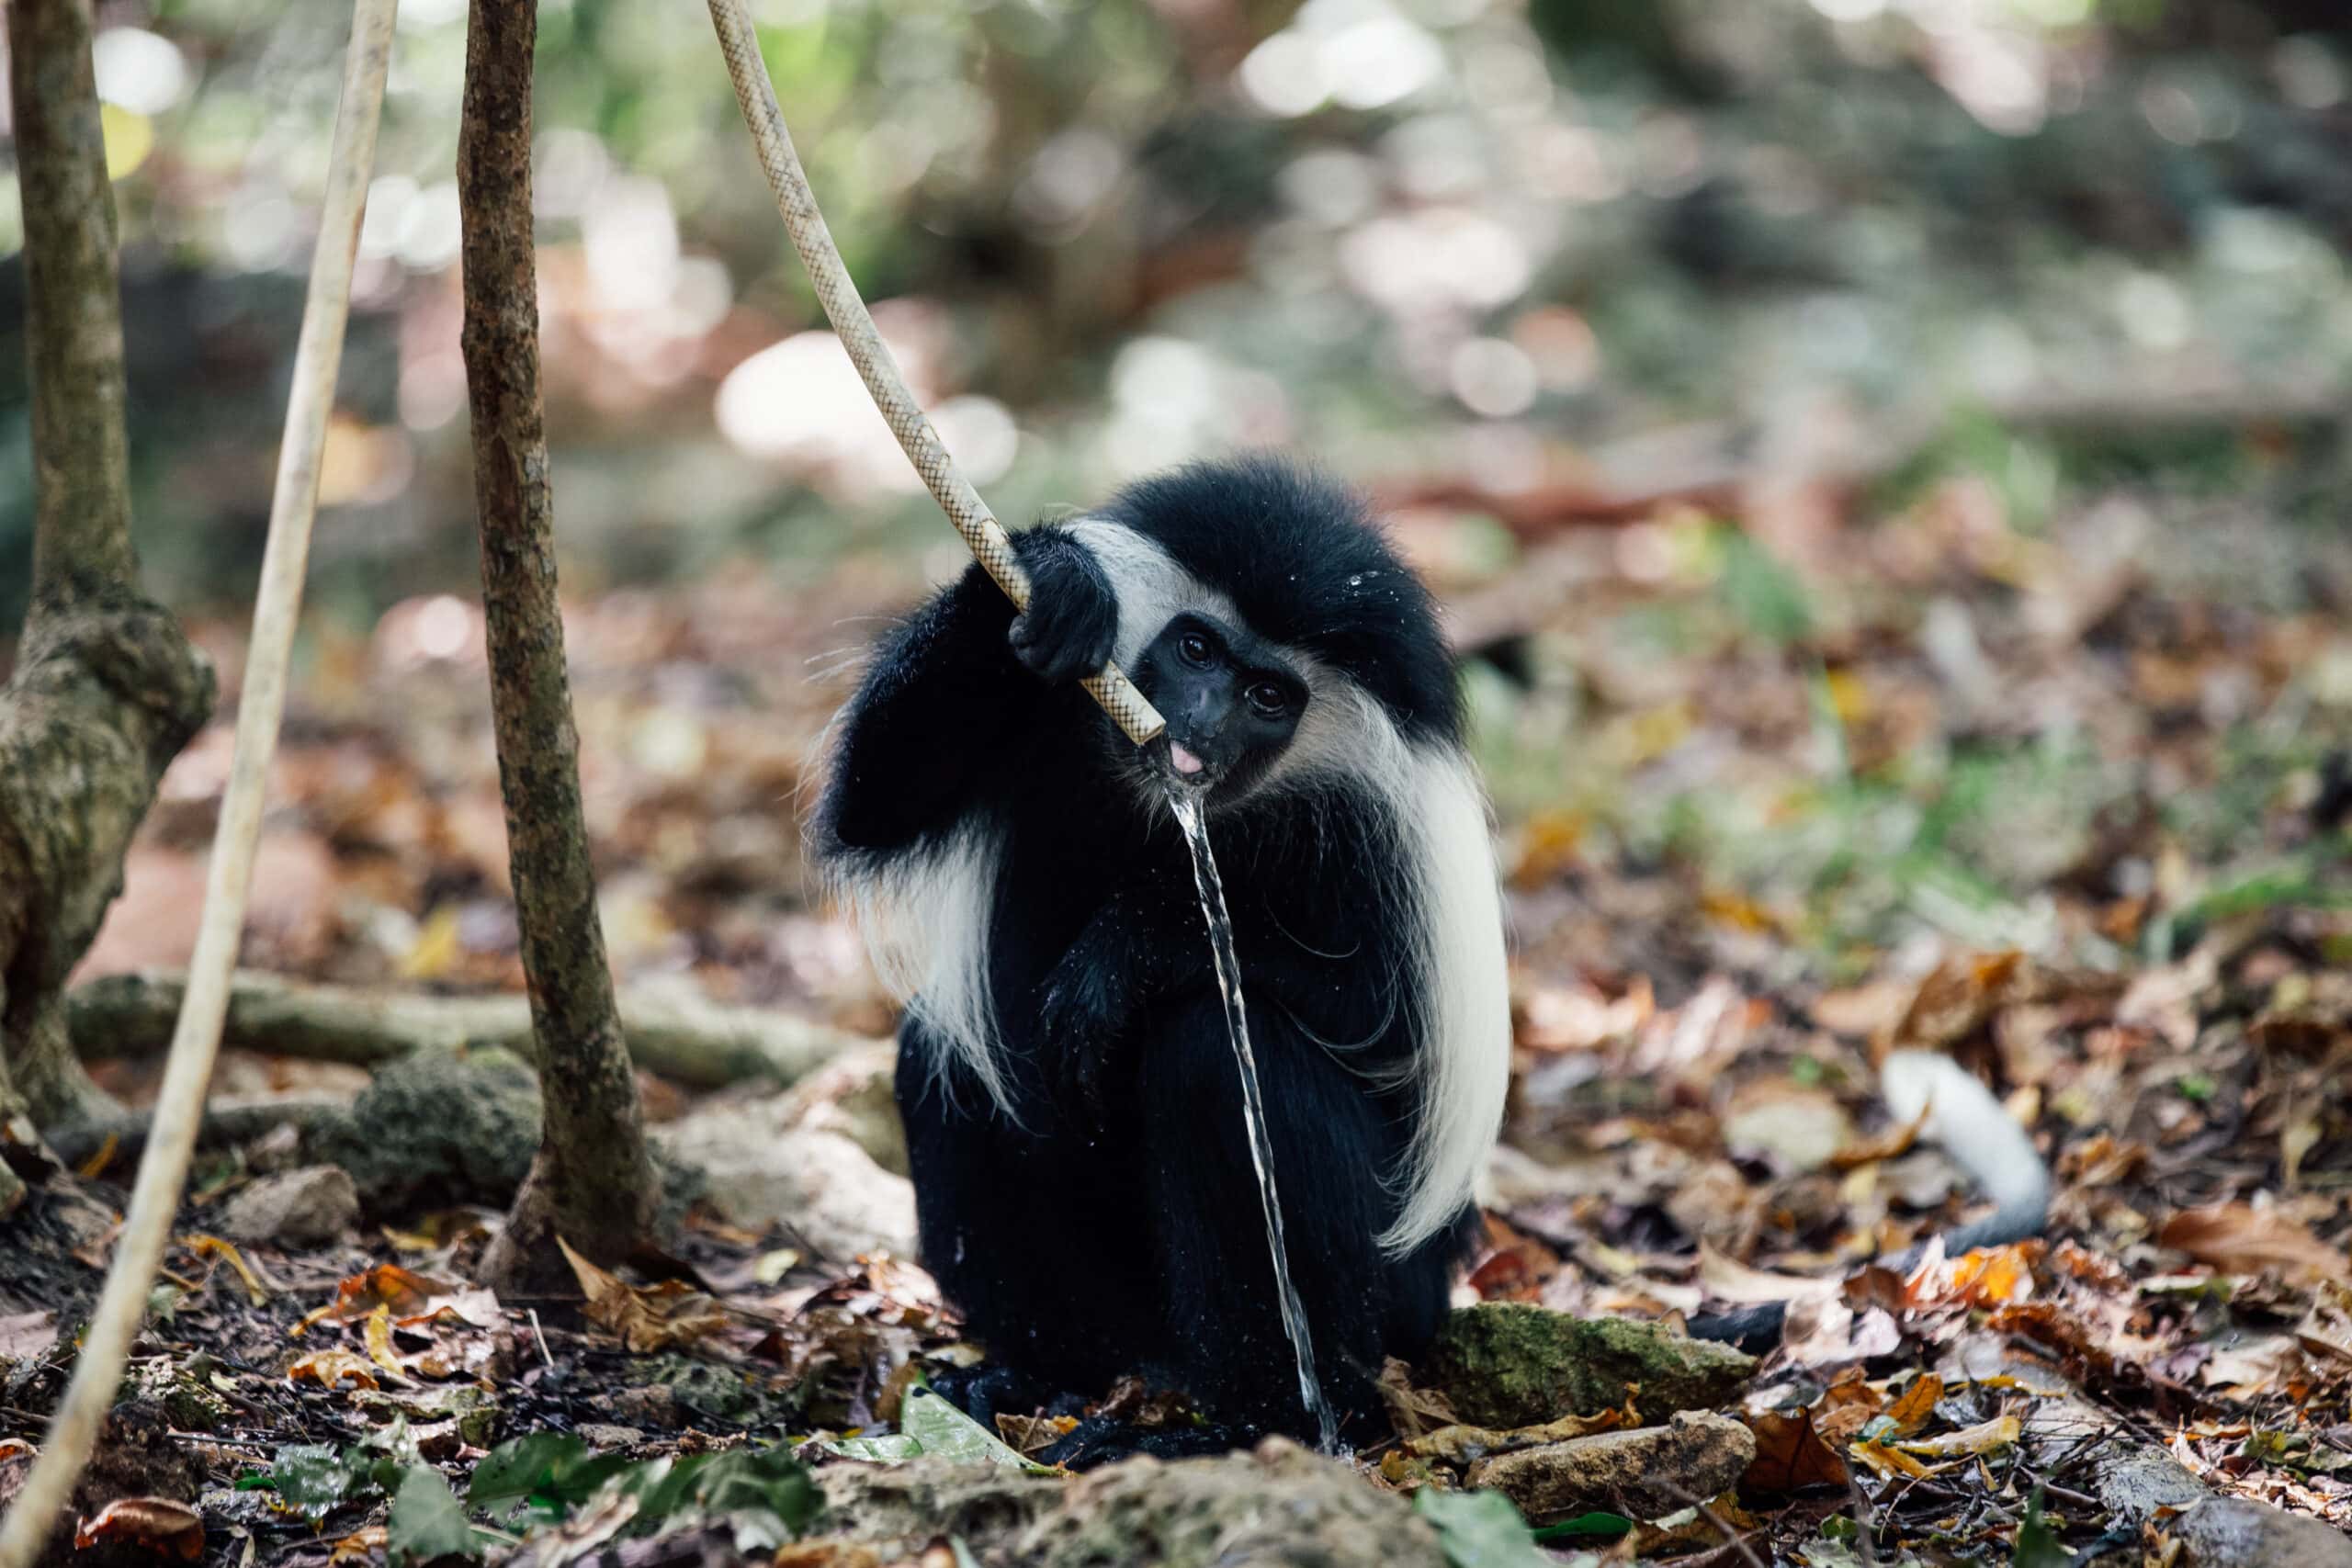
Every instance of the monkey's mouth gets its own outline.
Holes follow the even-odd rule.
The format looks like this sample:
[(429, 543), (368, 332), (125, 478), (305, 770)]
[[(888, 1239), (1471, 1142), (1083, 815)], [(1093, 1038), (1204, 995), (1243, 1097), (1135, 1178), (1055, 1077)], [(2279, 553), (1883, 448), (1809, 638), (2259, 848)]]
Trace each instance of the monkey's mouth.
[(1171, 737), (1168, 741), (1166, 756), (1169, 767), (1178, 784), (1191, 788), (1207, 788), (1214, 781), (1214, 770), (1203, 759)]

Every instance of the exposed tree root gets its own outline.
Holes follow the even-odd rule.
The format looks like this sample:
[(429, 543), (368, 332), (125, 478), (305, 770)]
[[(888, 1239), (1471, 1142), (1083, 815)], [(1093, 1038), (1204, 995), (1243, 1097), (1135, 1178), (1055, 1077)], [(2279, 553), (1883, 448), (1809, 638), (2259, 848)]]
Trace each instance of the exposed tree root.
[[(532, 1060), (534, 1051), (529, 1003), (519, 995), (454, 997), (379, 991), (292, 981), (255, 971), (240, 971), (232, 985), (222, 1043), (256, 1052), (371, 1066), (426, 1047), (497, 1043)], [(621, 995), (619, 1010), (631, 1056), (640, 1067), (691, 1089), (713, 1089), (759, 1077), (789, 1084), (868, 1038), (792, 1015), (639, 991)], [(181, 998), (183, 977), (173, 971), (99, 978), (76, 988), (66, 998), (67, 1024), (75, 1054), (85, 1059), (153, 1056), (167, 1046)]]
[[(287, 1125), (304, 1128), (348, 1110), (345, 1102), (333, 1099), (281, 1098), (244, 1101), (216, 1102), (206, 1109), (197, 1140), (199, 1148), (244, 1142)], [(107, 1149), (110, 1164), (138, 1157), (145, 1149), (153, 1120), (153, 1111), (117, 1111), (103, 1117), (50, 1131), (48, 1144), (61, 1159), (77, 1167)], [(114, 1139), (113, 1148), (107, 1151), (107, 1139)]]

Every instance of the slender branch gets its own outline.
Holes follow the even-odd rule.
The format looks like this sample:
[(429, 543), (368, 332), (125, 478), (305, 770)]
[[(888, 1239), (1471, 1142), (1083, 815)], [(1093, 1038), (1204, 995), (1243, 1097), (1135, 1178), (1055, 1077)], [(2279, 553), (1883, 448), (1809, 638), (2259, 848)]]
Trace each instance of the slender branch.
[(531, 186), (534, 0), (471, 0), (458, 161), (464, 300), (461, 349), (468, 377), (495, 741), (546, 1120), (542, 1148), (484, 1271), (506, 1281), (568, 1278), (548, 1227), (594, 1260), (614, 1263), (644, 1238), (653, 1194), (652, 1169), (604, 945), (584, 824), (553, 545), (553, 511), (541, 389)]
[[(351, 276), (390, 49), (394, 0), (358, 0), (346, 62), (325, 200), (296, 360), (239, 714), (234, 754), (215, 840), (188, 987), (159, 1096), (159, 1109), (112, 1267), (48, 1439), (0, 1529), (0, 1568), (26, 1568), (51, 1535), (115, 1392), (168, 1237), (199, 1127), (247, 903), (269, 761), (275, 750), (315, 504), (320, 459), (340, 357)], [(63, 0), (17, 0), (13, 11), (64, 9)]]
[[(1012, 553), (1011, 539), (953, 459), (897, 367), (838, 252), (793, 145), (742, 0), (709, 0), (709, 7), (740, 107), (780, 212), (826, 314), (884, 418), (927, 487), (981, 565), (1018, 608), (1027, 609), (1030, 583)], [(1114, 662), (1080, 682), (1136, 745), (1143, 745), (1164, 729), (1163, 718)]]

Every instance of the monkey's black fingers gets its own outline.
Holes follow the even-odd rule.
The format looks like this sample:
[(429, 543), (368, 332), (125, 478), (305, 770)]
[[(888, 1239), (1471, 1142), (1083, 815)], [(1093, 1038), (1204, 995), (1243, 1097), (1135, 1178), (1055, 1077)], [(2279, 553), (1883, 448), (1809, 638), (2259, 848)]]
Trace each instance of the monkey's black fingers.
[(1029, 609), (1014, 621), (1009, 636), (1016, 659), (1048, 683), (1065, 683), (1099, 670), (1111, 658), (1117, 631), (1117, 604), (1107, 577), (1091, 553), (1058, 529), (1036, 529), (1020, 536), (1020, 555), (1032, 581)]
[(1104, 637), (1098, 643), (1074, 638), (1067, 627), (1057, 626), (1040, 602), (1033, 602), (1033, 610), (1015, 618), (1008, 633), (1008, 642), (1017, 660), (1046, 684), (1064, 684), (1100, 669), (1109, 657), (1109, 637)]

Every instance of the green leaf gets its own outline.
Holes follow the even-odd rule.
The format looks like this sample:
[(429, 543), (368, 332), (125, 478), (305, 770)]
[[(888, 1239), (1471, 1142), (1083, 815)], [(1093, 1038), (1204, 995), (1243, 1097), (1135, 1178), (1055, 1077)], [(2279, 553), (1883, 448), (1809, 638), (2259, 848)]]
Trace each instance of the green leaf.
[(540, 1431), (496, 1446), (476, 1467), (469, 1486), (468, 1501), (480, 1509), (526, 1499), (535, 1512), (558, 1519), (594, 1495), (611, 1477), (630, 1468), (631, 1461), (622, 1455), (597, 1455), (576, 1435)]
[(896, 1463), (920, 1457), (924, 1450), (921, 1442), (904, 1432), (870, 1437), (849, 1437), (831, 1439), (821, 1444), (826, 1451), (846, 1458), (881, 1463)]
[(921, 1445), (921, 1452), (963, 1462), (983, 1462), (1040, 1473), (1056, 1473), (1054, 1468), (1027, 1459), (927, 1386), (910, 1387), (902, 1405), (900, 1424), (902, 1432)]
[(2018, 1529), (2011, 1559), (2011, 1568), (2069, 1568), (2074, 1560), (2046, 1522), (2043, 1512), (2043, 1493), (2038, 1486), (2029, 1502), (2024, 1520)]
[(1502, 1495), (1493, 1491), (1454, 1492), (1426, 1488), (1414, 1495), (1414, 1510), (1436, 1529), (1442, 1551), (1453, 1568), (1554, 1568), (1553, 1561), (1538, 1546), (1517, 1508)]
[(621, 1491), (639, 1499), (638, 1522), (649, 1525), (687, 1515), (722, 1516), (732, 1525), (740, 1551), (769, 1550), (789, 1540), (819, 1513), (822, 1500), (806, 1469), (781, 1445), (649, 1462), (628, 1471), (620, 1483)]
[(356, 1461), (332, 1447), (311, 1444), (285, 1445), (277, 1449), (269, 1472), (239, 1479), (239, 1490), (273, 1489), (285, 1504), (315, 1523), (338, 1506), (373, 1488), (367, 1461)]
[(439, 1472), (427, 1465), (415, 1465), (403, 1472), (386, 1523), (388, 1555), (393, 1568), (454, 1558), (473, 1559), (479, 1555), (479, 1542), (464, 1510)]
[(1540, 1542), (1566, 1540), (1602, 1538), (1614, 1540), (1631, 1532), (1634, 1522), (1623, 1516), (1603, 1511), (1592, 1511), (1546, 1526), (1532, 1532), (1533, 1539)]

